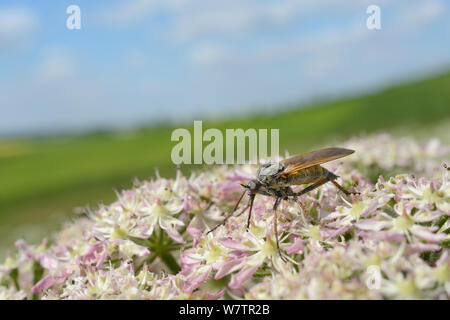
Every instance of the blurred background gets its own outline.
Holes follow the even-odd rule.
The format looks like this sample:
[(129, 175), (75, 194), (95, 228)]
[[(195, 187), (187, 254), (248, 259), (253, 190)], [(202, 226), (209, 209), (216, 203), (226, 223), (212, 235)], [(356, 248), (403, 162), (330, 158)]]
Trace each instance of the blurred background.
[[(2, 0), (0, 4), (0, 259), (18, 237), (34, 243), (53, 231), (65, 220), (88, 206), (95, 209), (101, 203), (109, 203), (115, 199), (115, 190), (132, 187), (133, 178), (144, 179), (155, 176), (155, 166), (163, 176), (173, 177), (176, 169), (170, 159), (172, 129), (179, 127), (192, 129), (194, 120), (204, 120), (204, 127), (227, 128), (280, 128), (280, 151), (288, 150), (292, 154), (320, 146), (332, 146), (351, 136), (383, 131), (396, 135), (412, 135), (421, 141), (436, 135), (446, 142), (450, 142), (450, 3), (445, 0), (214, 0), (131, 0), (127, 1), (97, 0), (50, 1)], [(378, 5), (381, 10), (381, 30), (369, 30), (366, 26), (368, 5)], [(81, 9), (81, 29), (68, 29), (66, 8), (75, 4)], [(192, 168), (184, 165), (183, 170), (188, 174)]]

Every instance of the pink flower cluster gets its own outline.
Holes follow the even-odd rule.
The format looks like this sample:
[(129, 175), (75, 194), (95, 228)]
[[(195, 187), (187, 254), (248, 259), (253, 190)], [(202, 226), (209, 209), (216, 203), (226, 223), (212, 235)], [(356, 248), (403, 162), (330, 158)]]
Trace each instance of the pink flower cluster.
[[(360, 195), (344, 196), (330, 183), (300, 198), (309, 212), (304, 212), (297, 202), (283, 201), (278, 208), (278, 229), (282, 258), (277, 251), (274, 229), (273, 198), (256, 196), (250, 228), (246, 231), (247, 214), (243, 213), (247, 198), (226, 224), (207, 234), (212, 227), (221, 222), (234, 205), (241, 191), (240, 183), (253, 178), (257, 167), (248, 165), (233, 168), (217, 167), (194, 173), (188, 178), (178, 172), (176, 178), (137, 182), (134, 188), (120, 193), (116, 202), (93, 211), (66, 225), (50, 241), (44, 240), (40, 245), (32, 246), (19, 239), (16, 244), (18, 250), (8, 256), (0, 268), (0, 299), (11, 299), (287, 299), (448, 299), (450, 295), (450, 257), (449, 253), (450, 227), (450, 191), (449, 172), (441, 165), (450, 148), (434, 140), (421, 145), (409, 138), (399, 139), (383, 134), (348, 141), (345, 145), (358, 151), (353, 155), (325, 166), (341, 177), (344, 187), (358, 191)], [(380, 176), (377, 181), (371, 181), (369, 173), (358, 168), (380, 172), (394, 171), (401, 174)]]

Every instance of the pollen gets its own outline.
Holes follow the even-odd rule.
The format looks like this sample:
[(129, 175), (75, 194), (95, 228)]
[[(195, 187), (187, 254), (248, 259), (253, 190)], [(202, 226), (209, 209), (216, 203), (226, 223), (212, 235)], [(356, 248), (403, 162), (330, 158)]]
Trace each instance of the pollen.
[(349, 213), (349, 215), (356, 219), (359, 219), (365, 207), (365, 206), (363, 202), (358, 202), (354, 204), (353, 205)]
[(317, 241), (321, 241), (322, 239), (321, 232), (320, 234), (319, 226), (314, 226), (310, 228), (309, 228), (308, 232), (308, 236), (312, 239)]
[(159, 205), (155, 205), (152, 210), (152, 214), (158, 217), (163, 217), (167, 215), (168, 214), (168, 210), (163, 206)]
[(115, 227), (113, 230), (113, 232), (111, 234), (111, 238), (112, 240), (125, 239), (127, 237), (128, 233), (125, 229), (119, 227)]
[(429, 202), (430, 203), (435, 204), (441, 202), (445, 197), (446, 196), (442, 193), (444, 192), (439, 192), (428, 187), (423, 193), (423, 198)]
[(407, 216), (403, 215), (395, 219), (394, 224), (395, 227), (398, 231), (405, 232), (411, 227), (414, 225), (414, 221)]
[(209, 263), (213, 263), (219, 260), (222, 255), (222, 251), (220, 247), (216, 246), (213, 246), (209, 252), (206, 258), (208, 264)]
[(272, 241), (266, 241), (263, 245), (261, 249), (262, 254), (267, 257), (269, 257), (275, 255), (277, 252), (276, 248), (276, 244)]
[(400, 295), (406, 298), (412, 298), (416, 297), (418, 293), (418, 289), (415, 284), (413, 280), (409, 279), (405, 279), (400, 281), (397, 283), (397, 289)]
[(447, 265), (443, 265), (437, 267), (432, 270), (433, 275), (439, 282), (444, 283), (450, 281), (450, 267)]

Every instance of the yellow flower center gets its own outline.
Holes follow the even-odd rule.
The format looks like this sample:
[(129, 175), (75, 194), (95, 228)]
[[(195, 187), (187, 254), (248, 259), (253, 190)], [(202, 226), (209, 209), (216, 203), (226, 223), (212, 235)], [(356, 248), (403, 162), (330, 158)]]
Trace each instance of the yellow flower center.
[(254, 235), (259, 238), (263, 238), (265, 235), (265, 229), (262, 227), (256, 225), (252, 225), (251, 227), (250, 225), (250, 232)]
[(351, 216), (356, 219), (359, 219), (365, 207), (364, 203), (362, 202), (358, 202), (354, 204), (353, 205), (349, 213), (350, 215)]
[(263, 245), (261, 249), (262, 254), (267, 257), (269, 257), (275, 255), (277, 252), (275, 243), (272, 241), (266, 241)]
[(112, 240), (125, 239), (127, 237), (128, 233), (126, 230), (119, 227), (115, 227), (112, 233), (111, 234), (111, 238)]
[(6, 259), (5, 264), (4, 262), (4, 267), (7, 268), (11, 268), (15, 267), (16, 263), (16, 261), (12, 258), (8, 256)]
[(323, 240), (322, 239), (319, 229), (319, 226), (311, 226), (308, 231), (308, 235), (311, 239), (319, 241)]
[(213, 246), (210, 250), (206, 258), (207, 262), (208, 263), (212, 263), (217, 261), (222, 256), (222, 252), (221, 248), (217, 246)]
[(172, 190), (167, 187), (165, 187), (158, 190), (158, 196), (163, 199), (168, 199), (173, 196), (173, 194)]
[(445, 196), (441, 193), (428, 187), (423, 193), (423, 198), (428, 202), (434, 204), (441, 202), (441, 201), (444, 197)]
[(433, 269), (432, 272), (433, 275), (439, 282), (444, 283), (450, 281), (450, 267), (447, 265), (443, 265)]
[(371, 256), (366, 259), (365, 264), (368, 267), (374, 265), (376, 266), (380, 266), (381, 260), (380, 262), (380, 257), (376, 254), (372, 254)]
[(397, 289), (400, 295), (406, 298), (413, 298), (417, 296), (418, 290), (413, 280), (409, 279), (404, 279), (406, 280), (402, 280), (397, 283)]
[(168, 210), (163, 206), (159, 205), (156, 205), (153, 207), (152, 214), (158, 217), (163, 217), (168, 214)]
[(401, 216), (400, 216), (394, 220), (394, 225), (397, 231), (406, 232), (410, 227), (414, 225), (414, 221), (407, 216), (403, 215)]

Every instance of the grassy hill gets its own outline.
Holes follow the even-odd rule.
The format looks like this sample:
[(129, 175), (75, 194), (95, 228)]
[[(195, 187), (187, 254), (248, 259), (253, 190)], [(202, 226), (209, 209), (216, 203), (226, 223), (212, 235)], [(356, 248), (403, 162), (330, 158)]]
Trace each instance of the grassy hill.
[[(158, 167), (162, 175), (170, 176), (174, 174), (175, 168), (170, 159), (170, 151), (175, 144), (169, 140), (173, 127), (158, 127), (123, 133), (101, 133), (76, 136), (0, 140), (0, 243), (9, 244), (15, 237), (24, 237), (34, 241), (33, 234), (39, 238), (45, 230), (51, 230), (76, 207), (88, 205), (95, 206), (100, 201), (107, 203), (115, 199), (113, 188), (130, 187), (134, 176), (143, 179), (154, 175), (154, 168)], [(280, 128), (280, 151), (287, 149), (291, 154), (304, 151), (315, 145), (333, 145), (337, 141), (362, 132), (368, 133), (380, 130), (396, 130), (403, 127), (409, 135), (418, 132), (426, 134), (437, 124), (450, 118), (450, 73), (415, 82), (397, 86), (370, 95), (294, 108), (269, 115), (262, 115), (239, 119), (204, 122), (204, 128), (213, 127), (223, 130), (227, 128)], [(193, 122), (179, 126), (192, 129)], [(42, 231), (35, 232), (36, 228)]]

